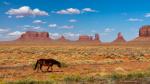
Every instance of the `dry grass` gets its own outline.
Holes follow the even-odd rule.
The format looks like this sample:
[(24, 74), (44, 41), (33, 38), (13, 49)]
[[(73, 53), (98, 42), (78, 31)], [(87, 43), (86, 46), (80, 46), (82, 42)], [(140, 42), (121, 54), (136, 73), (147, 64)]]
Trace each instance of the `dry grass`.
[[(0, 49), (0, 81), (8, 81), (21, 80), (25, 79), (30, 78), (34, 80), (57, 80), (61, 81), (63, 80), (67, 81), (74, 80), (81, 81), (82, 76), (83, 78), (82, 80), (88, 81), (86, 80), (98, 80), (98, 79), (94, 77), (100, 76), (102, 78), (110, 74), (112, 78), (124, 74), (130, 74), (131, 72), (135, 72), (139, 71), (145, 73), (150, 67), (150, 48), (148, 47), (126, 47), (122, 46), (118, 47), (112, 46), (17, 46), (13, 45), (15, 46), (1, 46)], [(32, 68), (38, 58), (53, 58), (60, 61), (63, 65), (63, 68), (59, 69), (60, 68), (54, 67), (54, 68), (56, 72), (50, 73), (46, 73), (38, 72), (40, 73), (34, 72)], [(90, 78), (86, 78), (87, 75)], [(131, 76), (129, 75), (124, 75), (127, 76)], [(117, 72), (117, 74), (113, 74)], [(144, 77), (146, 77), (145, 75), (144, 73)]]

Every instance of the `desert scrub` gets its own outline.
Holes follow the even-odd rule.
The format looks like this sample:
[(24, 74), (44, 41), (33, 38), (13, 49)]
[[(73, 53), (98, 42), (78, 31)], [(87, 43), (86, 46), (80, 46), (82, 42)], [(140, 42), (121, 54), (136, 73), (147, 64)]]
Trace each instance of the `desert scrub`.
[(77, 82), (82, 81), (82, 77), (78, 75), (67, 75), (69, 76), (65, 76), (63, 80), (66, 82), (68, 82), (72, 81)]
[(36, 63), (37, 62), (34, 62), (30, 64), (34, 70)]
[(64, 68), (70, 66), (68, 64), (64, 62), (59, 62), (61, 63), (61, 67)]
[(5, 84), (5, 82), (1, 80), (0, 79), (0, 84)]
[(119, 73), (115, 72), (110, 75), (105, 76), (108, 78), (110, 78), (114, 80), (134, 80), (142, 78), (150, 77), (150, 72), (148, 71), (142, 72), (138, 71), (140, 72), (132, 72), (124, 74), (123, 73)]
[(70, 75), (63, 78), (65, 79), (63, 81), (67, 82), (64, 84), (73, 84), (71, 83), (76, 84), (108, 84), (108, 79), (107, 78), (103, 78), (100, 76), (84, 76), (74, 75)]
[(20, 80), (8, 82), (3, 83), (6, 84), (57, 84), (57, 82), (53, 80), (44, 80), (46, 81), (36, 80), (28, 79), (26, 80)]

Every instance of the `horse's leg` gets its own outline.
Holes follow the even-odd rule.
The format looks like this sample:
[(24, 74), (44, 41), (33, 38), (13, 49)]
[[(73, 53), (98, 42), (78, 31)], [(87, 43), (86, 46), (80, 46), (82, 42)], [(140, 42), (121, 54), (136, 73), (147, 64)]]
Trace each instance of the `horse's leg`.
[(38, 65), (37, 68), (37, 72), (39, 72), (39, 69), (40, 65)]
[(43, 73), (42, 67), (42, 64), (40, 64), (40, 69)]
[(52, 65), (51, 67), (51, 73), (53, 70)]
[(49, 71), (49, 67), (51, 66), (48, 65), (47, 71)]

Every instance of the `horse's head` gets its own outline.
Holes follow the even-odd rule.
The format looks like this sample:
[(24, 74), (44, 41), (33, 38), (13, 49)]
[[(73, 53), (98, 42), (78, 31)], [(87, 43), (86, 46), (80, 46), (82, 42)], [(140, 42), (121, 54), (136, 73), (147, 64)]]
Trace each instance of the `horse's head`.
[(57, 65), (60, 69), (61, 67), (61, 63), (59, 62), (58, 61)]

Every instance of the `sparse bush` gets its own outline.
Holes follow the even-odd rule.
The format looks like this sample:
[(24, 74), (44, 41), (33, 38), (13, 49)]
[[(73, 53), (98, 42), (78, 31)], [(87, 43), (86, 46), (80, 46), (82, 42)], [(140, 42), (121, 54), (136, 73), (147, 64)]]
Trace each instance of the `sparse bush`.
[(20, 80), (16, 81), (8, 82), (5, 84), (56, 84), (56, 82), (51, 80), (44, 81), (34, 80)]
[(36, 63), (36, 62), (35, 62), (31, 64), (31, 65), (34, 70)]
[(134, 72), (130, 73), (126, 75), (126, 79), (135, 79), (142, 78), (146, 77), (146, 71), (145, 73), (143, 72)]
[(72, 81), (77, 82), (82, 81), (82, 77), (81, 77), (77, 75), (71, 75), (64, 77), (64, 81), (68, 82)]
[(117, 73), (112, 73), (110, 76), (111, 79), (116, 80), (122, 79), (124, 76), (123, 74)]
[(64, 68), (69, 66), (69, 65), (63, 62), (61, 62), (61, 67)]
[(93, 82), (97, 79), (95, 77), (91, 76), (89, 77), (84, 77), (84, 80), (88, 82)]

